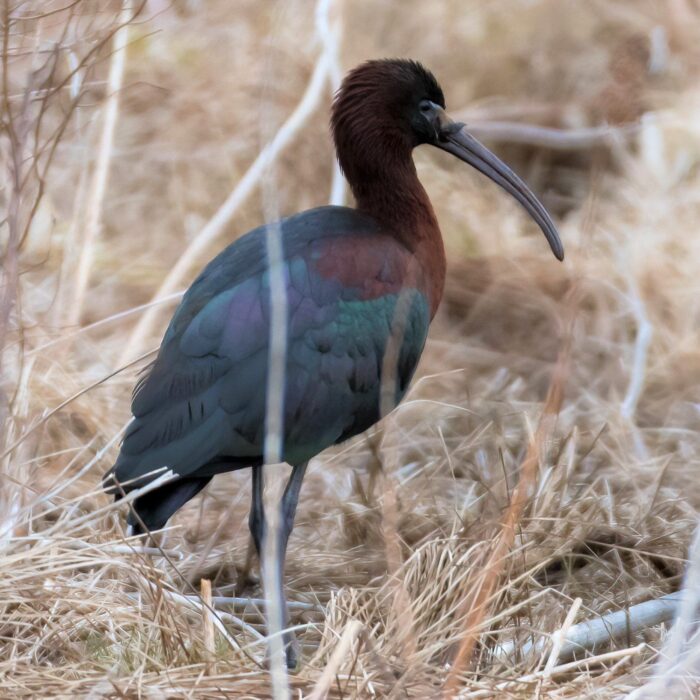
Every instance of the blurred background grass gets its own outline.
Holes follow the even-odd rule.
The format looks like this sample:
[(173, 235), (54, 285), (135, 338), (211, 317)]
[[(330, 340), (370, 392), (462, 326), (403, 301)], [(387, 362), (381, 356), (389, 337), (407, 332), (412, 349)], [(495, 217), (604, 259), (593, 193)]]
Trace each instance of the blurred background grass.
[[(560, 628), (574, 597), (583, 598), (582, 619), (677, 590), (699, 503), (700, 385), (700, 167), (700, 6), (692, 0), (547, 0), (346, 2), (332, 4), (331, 18), (342, 30), (339, 55), (343, 71), (370, 57), (403, 56), (420, 60), (439, 77), (451, 112), (488, 135), (489, 124), (508, 123), (488, 144), (529, 182), (557, 219), (568, 255), (560, 266), (521, 210), (488, 181), (426, 146), (415, 151), (418, 172), (434, 204), (448, 249), (449, 283), (412, 391), (394, 417), (391, 437), (380, 428), (314, 461), (306, 481), (288, 559), (291, 599), (324, 605), (324, 613), (299, 613), (307, 663), (294, 683), (308, 690), (318, 678), (348, 620), (363, 621), (365, 640), (356, 662), (347, 657), (335, 693), (355, 697), (435, 694), (464, 625), (459, 610), (509, 499), (561, 347), (571, 344), (563, 408), (539, 462), (538, 480), (480, 639), (477, 658), (462, 678), (464, 686), (500, 697), (497, 685), (538, 669), (538, 658), (515, 658), (504, 664), (489, 653), (495, 640), (524, 639)], [(300, 99), (322, 48), (314, 30), (315, 4), (305, 1), (150, 0), (129, 30), (124, 77), (98, 237), (91, 246), (88, 290), (75, 323), (77, 264), (85, 244), (86, 212), (104, 118), (111, 42), (100, 48), (86, 76), (84, 95), (58, 146), (35, 216), (19, 251), (18, 301), (13, 307), (3, 358), (4, 452), (0, 485), (3, 576), (0, 615), (3, 696), (103, 693), (92, 697), (201, 694), (266, 695), (265, 674), (220, 639), (217, 673), (202, 678), (202, 625), (175, 594), (189, 592), (185, 582), (211, 576), (217, 593), (232, 594), (247, 542), (248, 473), (223, 475), (174, 519), (163, 545), (177, 556), (176, 565), (114, 550), (122, 536), (117, 511), (104, 512), (96, 483), (115, 455), (114, 440), (129, 417), (129, 395), (141, 362), (118, 373), (46, 418), (46, 412), (120, 367), (141, 312), (130, 313), (76, 335), (77, 329), (153, 301), (157, 289)], [(327, 203), (334, 163), (328, 128), (329, 85), (319, 106), (276, 161), (280, 215)], [(657, 627), (627, 641), (649, 645), (623, 665), (578, 669), (542, 684), (541, 697), (614, 697), (640, 685), (665, 634)], [(26, 86), (32, 52), (55, 44), (68, 19), (61, 10), (37, 22), (29, 13), (12, 24), (6, 91), (16, 101)], [(118, 3), (81, 4), (50, 82), (59, 83), (78, 57), (116, 26)], [(190, 260), (182, 289), (218, 250), (265, 219), (257, 189), (201, 256)], [(175, 303), (161, 304), (141, 349), (156, 348)], [(522, 124), (565, 130), (547, 145), (523, 136)], [(607, 125), (606, 136), (564, 146), (559, 142)], [(58, 122), (68, 100), (60, 95), (47, 112), (48, 123)], [(7, 1), (4, 22), (32, 9)], [(401, 555), (396, 569), (387, 555), (393, 531)], [(531, 686), (515, 684), (516, 697), (530, 697)], [(2, 157), (9, 174), (11, 150), (5, 138)], [(2, 189), (3, 208), (12, 205), (10, 184)], [(261, 630), (259, 615), (245, 619)], [(57, 489), (70, 473), (79, 477)]]

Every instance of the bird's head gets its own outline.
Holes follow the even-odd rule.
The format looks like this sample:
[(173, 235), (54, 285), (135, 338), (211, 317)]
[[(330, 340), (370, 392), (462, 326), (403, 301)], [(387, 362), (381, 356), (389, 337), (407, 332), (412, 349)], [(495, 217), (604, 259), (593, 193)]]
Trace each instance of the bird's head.
[(504, 163), (471, 135), (464, 124), (452, 120), (447, 114), (443, 91), (433, 74), (416, 61), (401, 59), (370, 60), (349, 72), (337, 93), (333, 105), (331, 123), (336, 149), (341, 166), (354, 187), (363, 178), (380, 178), (399, 161), (407, 162), (414, 147), (427, 144), (448, 152), (475, 168), (500, 186), (520, 203), (542, 230), (555, 256), (561, 261), (564, 256), (563, 246), (551, 217), (526, 184)]

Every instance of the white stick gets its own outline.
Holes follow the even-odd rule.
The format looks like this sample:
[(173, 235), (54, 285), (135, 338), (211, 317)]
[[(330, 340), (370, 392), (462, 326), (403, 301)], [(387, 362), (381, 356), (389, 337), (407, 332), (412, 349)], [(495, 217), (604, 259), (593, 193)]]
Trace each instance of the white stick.
[(697, 526), (689, 554), (689, 565), (681, 592), (677, 594), (679, 602), (676, 621), (662, 648), (651, 681), (627, 696), (627, 700), (653, 700), (657, 698), (695, 698), (697, 689), (700, 684), (700, 526)]
[(503, 697), (502, 691), (510, 689), (514, 691), (513, 685), (531, 684), (537, 681), (542, 681), (552, 677), (568, 673), (582, 666), (588, 667), (611, 661), (627, 658), (639, 654), (648, 646), (645, 642), (633, 647), (613, 651), (591, 657), (579, 659), (572, 662), (556, 666), (549, 670), (549, 674), (546, 678), (544, 670), (501, 682), (490, 688), (483, 688), (459, 696), (461, 700), (492, 697), (498, 693), (497, 697)]
[[(243, 607), (258, 607), (262, 608), (268, 605), (270, 602), (263, 598), (232, 597), (226, 596), (212, 596), (212, 602), (216, 605), (227, 605)], [(311, 603), (307, 603), (296, 601), (288, 602), (288, 608), (306, 611), (312, 611), (323, 612), (323, 607)], [(186, 596), (193, 599), (198, 599), (198, 596)]]
[[(280, 532), (282, 520), (280, 513), (283, 490), (281, 480), (284, 440), (284, 405), (286, 378), (287, 334), (287, 295), (285, 273), (285, 260), (281, 226), (279, 219), (279, 191), (275, 164), (272, 159), (265, 169), (262, 184), (263, 203), (265, 219), (265, 243), (269, 281), (269, 337), (263, 454), (264, 467), (262, 473), (264, 494), (263, 503), (265, 526), (262, 540), (261, 565), (263, 592), (268, 604), (265, 611), (269, 667), (273, 699), (287, 700), (291, 697), (285, 651), (285, 639), (281, 633), (287, 620), (284, 605), (284, 583), (281, 568), (281, 543)], [(263, 112), (269, 119), (270, 111), (263, 108)], [(263, 126), (273, 126), (262, 120)], [(269, 135), (263, 132), (263, 139)]]
[(635, 284), (630, 280), (630, 297), (632, 308), (637, 324), (637, 333), (634, 348), (633, 366), (627, 391), (621, 407), (621, 413), (625, 419), (632, 421), (642, 390), (645, 378), (647, 354), (653, 333), (653, 328), (648, 318), (643, 300)]
[[(279, 559), (278, 555), (280, 544), (280, 504), (283, 490), (277, 478), (272, 485), (271, 493), (264, 498), (265, 519), (267, 526), (263, 535), (261, 568), (264, 594), (268, 603), (266, 609), (267, 635), (266, 639), (268, 651), (273, 700), (286, 700), (291, 697), (287, 670), (284, 635), (285, 619), (284, 601), (280, 600), (279, 593), (283, 588), (282, 572), (278, 565)], [(265, 470), (276, 467), (268, 463), (267, 455), (274, 454), (275, 446), (271, 450), (265, 449)], [(268, 390), (268, 422), (270, 414), (270, 394)], [(266, 429), (266, 444), (270, 433)], [(272, 384), (269, 372), (268, 385)], [(273, 436), (273, 441), (278, 436)]]
[(553, 644), (551, 652), (544, 669), (543, 676), (549, 678), (553, 669), (556, 665), (561, 654), (563, 645), (571, 628), (582, 603), (582, 599), (578, 596), (574, 601), (561, 628), (551, 636)]
[[(329, 19), (329, 11), (332, 0), (320, 0), (316, 8), (316, 33), (322, 40), (324, 54), (329, 58), (329, 76), (332, 92), (335, 93), (340, 86), (342, 78), (342, 70), (339, 58), (339, 47), (341, 35), (341, 22), (336, 22), (333, 26)], [(332, 161), (333, 174), (329, 199), (329, 205), (343, 205), (345, 198), (345, 181), (338, 161), (334, 153)]]
[[(264, 464), (263, 479), (267, 481), (265, 474), (270, 474), (270, 466), (282, 463), (284, 455), (284, 402), (286, 381), (287, 337), (287, 297), (285, 273), (285, 258), (281, 225), (279, 221), (279, 193), (274, 158), (264, 167), (263, 192), (266, 225), (265, 238), (269, 277), (270, 327), (266, 397), (265, 432), (263, 451)], [(269, 602), (266, 608), (270, 670), (273, 697), (277, 700), (286, 700), (290, 695), (285, 649), (285, 638), (281, 633), (288, 622), (283, 591), (284, 587), (282, 566), (283, 544), (280, 539), (282, 524), (281, 506), (283, 489), (272, 488), (271, 509), (265, 506), (267, 523), (262, 544), (262, 575), (265, 597)], [(332, 39), (332, 33), (328, 31), (321, 38), (323, 49), (317, 63), (322, 67), (322, 82), (318, 86), (319, 93), (337, 61), (336, 43)], [(316, 29), (317, 35), (329, 27), (328, 16), (331, 0), (318, 0), (316, 7)]]
[(108, 95), (105, 107), (104, 120), (87, 209), (86, 223), (81, 255), (78, 264), (74, 294), (74, 301), (68, 320), (69, 325), (78, 325), (81, 316), (83, 301), (88, 286), (95, 245), (101, 225), (102, 210), (109, 172), (109, 167), (113, 149), (114, 134), (118, 116), (119, 97), (123, 79), (129, 28), (129, 22), (131, 18), (131, 0), (124, 0), (119, 19), (121, 26), (115, 33), (113, 39), (113, 47), (108, 80)]
[(558, 151), (590, 150), (595, 147), (609, 145), (616, 139), (633, 135), (640, 128), (634, 124), (624, 127), (597, 127), (573, 129), (552, 128), (523, 122), (497, 121), (471, 121), (466, 110), (461, 110), (454, 117), (467, 121), (469, 133), (480, 140), (513, 143), (522, 143)]
[[(601, 645), (624, 638), (625, 636), (671, 620), (678, 609), (681, 599), (681, 593), (677, 592), (663, 597), (638, 604), (627, 609), (608, 613), (600, 617), (574, 625), (569, 630), (559, 652), (559, 659), (569, 659), (579, 653), (591, 650)], [(498, 660), (506, 660), (517, 650), (524, 656), (534, 653), (542, 653), (550, 638), (545, 636), (535, 642), (529, 641), (521, 645), (511, 641), (499, 646), (494, 654)]]
[(126, 544), (110, 544), (104, 545), (96, 544), (80, 541), (71, 541), (67, 546), (72, 549), (89, 549), (103, 555), (127, 555), (131, 554), (156, 556), (167, 556), (174, 559), (183, 560), (184, 556), (181, 552), (154, 547)]

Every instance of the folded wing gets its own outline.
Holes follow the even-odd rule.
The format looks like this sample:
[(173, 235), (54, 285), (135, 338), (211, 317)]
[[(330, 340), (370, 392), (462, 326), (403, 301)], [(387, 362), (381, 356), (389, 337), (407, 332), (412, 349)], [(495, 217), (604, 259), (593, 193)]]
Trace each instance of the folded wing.
[[(400, 351), (397, 364), (396, 401), (404, 394), (425, 342), (429, 320), (428, 302), (420, 291), (408, 289), (409, 303), (398, 303), (402, 280), (402, 264), (386, 265), (386, 259), (403, 256), (396, 242), (376, 235), (371, 220), (353, 210), (328, 207), (283, 221), (288, 319), (287, 354), (284, 397), (285, 461), (298, 465), (331, 445), (365, 430), (379, 418), (379, 396), (385, 350), (391, 333), (399, 331)], [(263, 229), (257, 229), (224, 251), (206, 268), (185, 295), (169, 327), (156, 360), (136, 388), (132, 405), (134, 419), (127, 430), (118, 460), (111, 471), (121, 484), (143, 485), (139, 479), (164, 466), (183, 477), (199, 477), (261, 462), (263, 449), (270, 318), (269, 285)], [(326, 258), (329, 251), (347, 247), (349, 234), (377, 242), (370, 248), (366, 263), (355, 261), (359, 279), (355, 285), (318, 269), (317, 261)], [(318, 219), (333, 217), (333, 235), (320, 236)], [(403, 318), (396, 320), (399, 307)]]

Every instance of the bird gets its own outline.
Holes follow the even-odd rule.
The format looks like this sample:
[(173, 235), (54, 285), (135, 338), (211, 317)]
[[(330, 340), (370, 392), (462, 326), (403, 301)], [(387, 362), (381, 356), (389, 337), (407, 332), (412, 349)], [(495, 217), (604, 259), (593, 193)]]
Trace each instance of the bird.
[[(434, 75), (419, 62), (408, 59), (374, 59), (358, 65), (345, 76), (332, 102), (330, 123), (337, 159), (353, 194), (356, 207), (322, 206), (277, 221), (281, 237), (287, 320), (282, 413), (282, 460), (293, 468), (279, 506), (277, 580), (282, 581), (286, 549), (307, 464), (314, 456), (367, 430), (403, 399), (422, 353), (430, 324), (440, 304), (446, 275), (446, 255), (435, 211), (418, 177), (412, 154), (417, 145), (430, 145), (455, 156), (489, 178), (519, 202), (543, 232), (556, 259), (563, 260), (564, 250), (553, 219), (525, 183), (506, 165), (447, 114), (443, 91)], [(270, 351), (271, 293), (265, 224), (235, 240), (208, 263), (185, 293), (168, 326), (156, 357), (135, 386), (131, 406), (133, 417), (126, 430), (116, 462), (104, 477), (104, 488), (118, 500), (135, 489), (143, 489), (131, 503), (127, 521), (132, 534), (145, 534), (163, 528), (172, 515), (205, 487), (216, 474), (246, 468), (252, 469), (252, 497), (248, 527), (260, 558), (268, 522), (262, 505), (267, 382)], [(294, 669), (299, 661), (299, 648), (292, 632), (285, 632), (286, 664)], [(277, 593), (286, 627), (289, 619), (283, 585)], [(156, 482), (166, 469), (169, 481)]]

